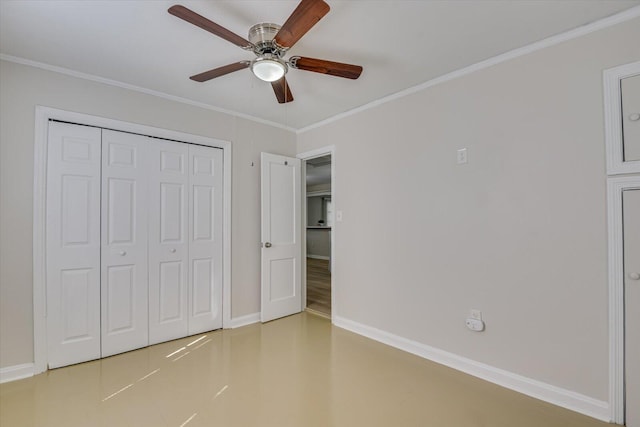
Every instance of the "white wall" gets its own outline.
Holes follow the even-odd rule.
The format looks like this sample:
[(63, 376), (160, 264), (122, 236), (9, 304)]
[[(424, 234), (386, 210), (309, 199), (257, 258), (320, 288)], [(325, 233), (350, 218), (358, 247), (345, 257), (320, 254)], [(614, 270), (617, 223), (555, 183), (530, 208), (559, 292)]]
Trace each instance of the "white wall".
[(263, 151), (286, 155), (295, 154), (295, 133), (228, 115), (114, 87), (0, 60), (0, 368), (33, 362), (32, 267), (32, 226), (34, 115), (36, 104), (231, 141), (233, 157), (232, 210), (232, 316), (236, 317), (260, 311), (260, 284), (259, 153)]
[[(608, 400), (607, 255), (602, 70), (639, 59), (640, 19), (635, 19), (450, 81), (298, 134), (298, 153), (335, 143), (336, 170), (335, 209), (343, 211), (344, 221), (336, 223), (334, 278), (338, 316), (493, 366), (604, 401)], [(482, 333), (469, 332), (463, 322), (471, 309), (481, 309), (488, 329)], [(456, 148), (468, 148), (468, 165), (456, 165)]]

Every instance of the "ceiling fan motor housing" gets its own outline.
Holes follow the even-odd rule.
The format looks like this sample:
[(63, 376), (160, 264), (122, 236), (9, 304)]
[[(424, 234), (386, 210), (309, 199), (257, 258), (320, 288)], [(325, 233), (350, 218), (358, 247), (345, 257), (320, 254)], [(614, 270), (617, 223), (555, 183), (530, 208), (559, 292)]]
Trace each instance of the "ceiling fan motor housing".
[(255, 46), (254, 51), (259, 56), (267, 54), (280, 58), (286, 53), (286, 49), (280, 47), (275, 43), (274, 38), (282, 26), (271, 23), (260, 23), (250, 27), (248, 37), (250, 42)]

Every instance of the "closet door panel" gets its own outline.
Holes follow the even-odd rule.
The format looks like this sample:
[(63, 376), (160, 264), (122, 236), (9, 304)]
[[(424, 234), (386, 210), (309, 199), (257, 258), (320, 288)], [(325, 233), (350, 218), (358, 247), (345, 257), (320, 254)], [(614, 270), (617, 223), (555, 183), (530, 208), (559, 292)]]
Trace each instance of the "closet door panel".
[(189, 194), (190, 198), (189, 209), (189, 281), (189, 334), (194, 334), (222, 327), (222, 191), (223, 182), (222, 159), (223, 152), (219, 149), (190, 145), (189, 150)]
[(188, 208), (188, 148), (186, 144), (168, 141), (154, 140), (151, 145), (151, 163), (149, 195), (150, 199), (149, 206), (149, 338), (151, 344), (186, 336), (188, 332), (188, 298), (187, 294), (188, 274)]
[(108, 130), (102, 130), (102, 244), (101, 265), (102, 279), (101, 296), (102, 318), (102, 357), (108, 356), (148, 345), (148, 274), (147, 227), (148, 157), (149, 137)]
[(100, 358), (100, 169), (101, 147), (100, 129), (64, 123), (49, 122), (47, 182), (46, 273), (47, 315), (47, 343), (49, 367), (53, 368)]

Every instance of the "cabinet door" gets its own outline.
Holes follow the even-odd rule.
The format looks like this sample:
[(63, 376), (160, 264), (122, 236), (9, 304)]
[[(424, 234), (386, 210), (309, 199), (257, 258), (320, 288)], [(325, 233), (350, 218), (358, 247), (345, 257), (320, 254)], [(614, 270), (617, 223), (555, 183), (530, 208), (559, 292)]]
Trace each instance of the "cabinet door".
[(108, 356), (148, 345), (148, 270), (147, 231), (148, 155), (149, 137), (108, 130), (102, 130), (102, 248), (101, 259), (102, 357)]
[(188, 332), (188, 303), (187, 290), (189, 265), (188, 256), (188, 145), (170, 141), (154, 140), (150, 146), (149, 201), (149, 343), (153, 344), (186, 336)]
[(101, 142), (100, 129), (64, 123), (50, 122), (48, 142), (46, 240), (47, 344), (49, 368), (53, 368), (100, 358), (100, 174)]
[(194, 334), (222, 327), (222, 252), (223, 248), (222, 231), (223, 174), (222, 165), (223, 151), (220, 149), (189, 145), (189, 310), (188, 333)]
[(625, 300), (625, 376), (626, 426), (631, 427), (640, 427), (640, 381), (640, 189), (632, 189), (623, 191), (624, 262), (625, 286), (624, 290)]

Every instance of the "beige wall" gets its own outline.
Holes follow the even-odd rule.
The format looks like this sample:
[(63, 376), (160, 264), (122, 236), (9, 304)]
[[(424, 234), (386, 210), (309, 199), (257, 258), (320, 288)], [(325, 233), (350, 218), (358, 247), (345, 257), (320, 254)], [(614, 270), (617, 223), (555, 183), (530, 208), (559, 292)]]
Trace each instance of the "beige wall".
[(32, 228), (34, 113), (36, 105), (40, 105), (232, 141), (233, 164), (232, 201), (232, 317), (259, 312), (260, 301), (259, 280), (259, 248), (260, 236), (259, 201), (259, 152), (264, 151), (287, 155), (295, 154), (295, 133), (216, 112), (186, 105), (139, 93), (3, 61), (0, 61), (0, 368), (33, 362), (32, 261)]
[[(639, 59), (640, 19), (634, 20), (479, 71), (299, 134), (298, 153), (335, 143), (336, 185), (333, 209), (343, 211), (344, 221), (336, 224), (334, 279), (339, 316), (487, 364), (605, 401), (608, 397), (607, 257), (602, 70)], [(482, 310), (487, 329), (482, 333), (468, 332), (463, 322), (470, 308)], [(456, 149), (467, 147), (469, 164), (456, 165)]]

